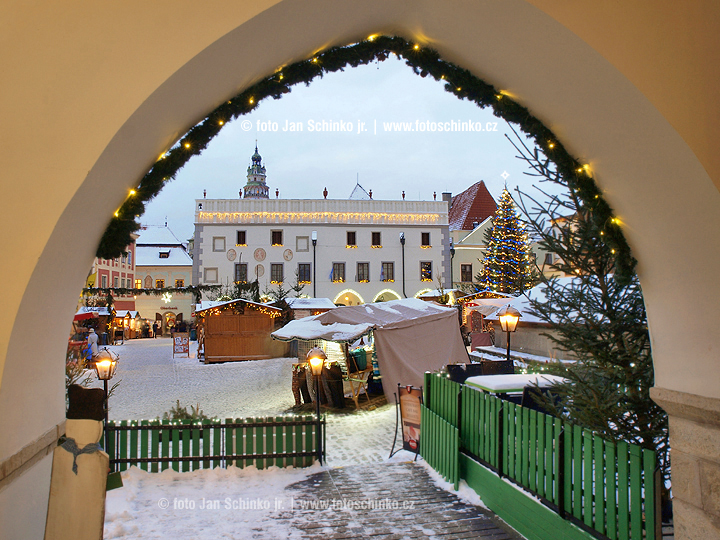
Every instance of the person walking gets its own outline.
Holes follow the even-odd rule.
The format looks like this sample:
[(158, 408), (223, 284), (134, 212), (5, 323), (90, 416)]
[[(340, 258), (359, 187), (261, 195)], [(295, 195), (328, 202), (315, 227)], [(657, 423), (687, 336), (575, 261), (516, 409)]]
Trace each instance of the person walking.
[(157, 337), (158, 329), (159, 329), (158, 326), (157, 322), (154, 322), (153, 325), (153, 337), (155, 338)]
[(96, 355), (98, 352), (98, 341), (99, 337), (94, 328), (90, 328), (88, 335), (88, 347), (90, 350), (91, 357)]

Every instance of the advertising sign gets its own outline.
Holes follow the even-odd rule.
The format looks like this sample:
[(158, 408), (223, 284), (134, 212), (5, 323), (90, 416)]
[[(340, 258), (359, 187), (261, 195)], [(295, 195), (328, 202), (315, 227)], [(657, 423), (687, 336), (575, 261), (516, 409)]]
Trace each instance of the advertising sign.
[(401, 422), (403, 438), (403, 449), (419, 454), (421, 416), (422, 390), (411, 386), (398, 387), (400, 407)]
[(189, 333), (182, 333), (178, 332), (172, 334), (173, 342), (173, 358), (176, 354), (179, 355), (186, 354), (189, 358)]

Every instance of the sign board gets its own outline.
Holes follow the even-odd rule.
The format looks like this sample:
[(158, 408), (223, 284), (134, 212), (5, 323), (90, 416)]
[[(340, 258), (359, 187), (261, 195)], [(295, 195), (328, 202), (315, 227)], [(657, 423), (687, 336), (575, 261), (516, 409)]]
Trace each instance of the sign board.
[(176, 354), (179, 355), (186, 354), (189, 358), (189, 333), (183, 332), (172, 333), (173, 347), (173, 358)]
[(403, 449), (419, 454), (421, 415), (422, 393), (421, 389), (410, 386), (400, 387), (398, 388), (400, 407), (401, 423), (403, 438)]

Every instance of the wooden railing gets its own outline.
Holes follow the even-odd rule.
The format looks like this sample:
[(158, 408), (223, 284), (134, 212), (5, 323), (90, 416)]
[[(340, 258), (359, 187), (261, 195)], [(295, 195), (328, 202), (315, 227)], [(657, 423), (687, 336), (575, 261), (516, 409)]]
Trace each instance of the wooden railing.
[[(624, 442), (608, 441), (586, 429), (563, 420), (526, 408), (452, 381), (443, 375), (427, 373), (425, 377), (425, 405), (428, 410), (424, 415), (421, 430), (421, 454), (434, 456), (428, 463), (450, 481), (453, 459), (450, 454), (455, 446), (455, 436), (450, 428), (457, 427), (459, 442), (458, 453), (462, 453), (535, 495), (545, 505), (595, 536), (615, 540), (642, 539), (661, 540), (661, 522), (659, 508), (661, 481), (655, 452)], [(438, 429), (435, 416), (450, 426)], [(447, 448), (439, 458), (435, 454), (435, 448)]]
[[(112, 470), (121, 471), (133, 465), (150, 472), (157, 472), (170, 468), (180, 472), (234, 465), (240, 468), (255, 465), (259, 470), (274, 465), (281, 467), (291, 466), (302, 467), (311, 465), (317, 457), (317, 419), (313, 416), (284, 416), (279, 417), (192, 421), (188, 420), (182, 421), (153, 420), (110, 422), (108, 426), (108, 451)], [(324, 419), (320, 422), (321, 437), (324, 441)]]

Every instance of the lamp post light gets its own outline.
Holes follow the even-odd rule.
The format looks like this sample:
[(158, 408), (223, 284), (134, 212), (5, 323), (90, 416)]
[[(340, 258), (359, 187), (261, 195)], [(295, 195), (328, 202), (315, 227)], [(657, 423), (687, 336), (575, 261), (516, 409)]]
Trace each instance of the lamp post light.
[(508, 305), (501, 309), (498, 314), (502, 330), (507, 333), (507, 361), (510, 362), (510, 333), (515, 332), (519, 319), (521, 316), (520, 312), (516, 309)]
[(108, 447), (108, 382), (114, 375), (117, 367), (118, 359), (118, 355), (110, 351), (105, 347), (92, 358), (98, 379), (103, 381), (104, 387), (104, 432), (105, 450), (107, 453)]
[(310, 365), (311, 371), (315, 381), (316, 418), (317, 422), (316, 433), (316, 438), (317, 458), (320, 464), (322, 464), (323, 459), (321, 429), (320, 404), (319, 389), (319, 383), (324, 363), (327, 357), (322, 349), (316, 347), (307, 352), (307, 360)]

